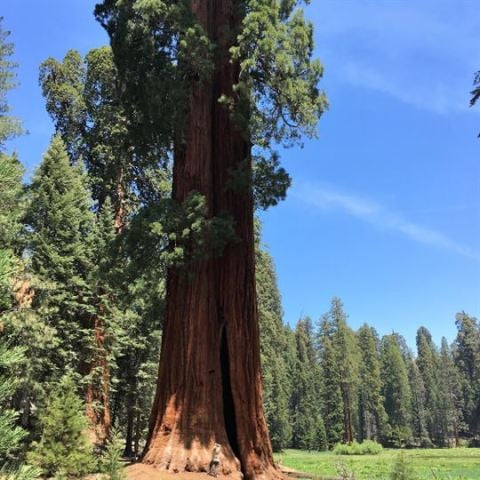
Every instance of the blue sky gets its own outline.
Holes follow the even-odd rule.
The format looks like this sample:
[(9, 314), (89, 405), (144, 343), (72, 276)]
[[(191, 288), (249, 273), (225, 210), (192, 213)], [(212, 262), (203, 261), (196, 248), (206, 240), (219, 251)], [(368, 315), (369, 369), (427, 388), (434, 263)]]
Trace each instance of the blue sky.
[[(454, 314), (461, 310), (480, 316), (480, 138), (480, 110), (467, 107), (474, 72), (480, 68), (478, 2), (469, 0), (314, 0), (307, 11), (316, 28), (316, 52), (326, 68), (322, 85), (332, 106), (319, 123), (320, 139), (306, 142), (305, 147), (280, 152), (295, 182), (286, 201), (263, 214), (264, 240), (275, 260), (287, 323), (293, 324), (302, 313), (316, 319), (328, 309), (331, 296), (341, 296), (354, 328), (368, 321), (382, 334), (400, 331), (413, 347), (416, 328), (422, 324), (431, 330), (437, 343), (443, 335), (452, 340), (455, 334)], [(69, 47), (85, 52), (108, 41), (91, 14), (95, 0), (3, 0), (0, 12), (16, 46), (20, 86), (10, 97), (16, 115), (24, 119), (29, 135), (12, 142), (30, 173), (48, 145), (52, 129), (38, 86), (38, 64), (49, 56), (61, 58)]]

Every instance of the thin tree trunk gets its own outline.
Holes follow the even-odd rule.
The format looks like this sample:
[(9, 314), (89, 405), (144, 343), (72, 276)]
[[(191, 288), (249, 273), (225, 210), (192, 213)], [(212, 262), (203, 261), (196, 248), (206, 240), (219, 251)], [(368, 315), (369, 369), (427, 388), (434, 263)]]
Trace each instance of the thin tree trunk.
[[(98, 316), (95, 316), (93, 323), (93, 330), (95, 354), (93, 361), (91, 362), (89, 374), (95, 378), (96, 376), (95, 370), (101, 368), (101, 380), (87, 385), (85, 401), (87, 418), (89, 422), (89, 437), (93, 444), (99, 447), (103, 447), (106, 441), (109, 439), (112, 425), (109, 394), (110, 384), (110, 368), (104, 344), (105, 330), (103, 323)], [(121, 234), (125, 223), (125, 197), (124, 172), (123, 167), (119, 166), (116, 178), (116, 196), (114, 218), (114, 228), (117, 235)], [(131, 440), (130, 442), (130, 452), (131, 450)]]
[(87, 373), (91, 379), (85, 389), (85, 398), (86, 414), (89, 426), (88, 432), (88, 436), (92, 444), (99, 448), (103, 447), (106, 441), (110, 438), (111, 422), (111, 417), (109, 397), (110, 381), (110, 370), (104, 343), (105, 341), (105, 333), (103, 323), (99, 317), (95, 315), (92, 327), (94, 338), (94, 354), (92, 359), (87, 366)]
[(119, 167), (116, 183), (115, 215), (115, 219), (114, 224), (116, 234), (120, 234), (124, 228), (125, 222), (125, 201), (126, 195), (124, 181), (124, 171), (123, 167)]
[(247, 479), (279, 477), (274, 465), (262, 403), (259, 338), (255, 286), (252, 192), (234, 192), (226, 188), (230, 172), (250, 157), (249, 146), (227, 111), (218, 101), (221, 94), (230, 95), (238, 74), (238, 67), (231, 63), (228, 51), (233, 30), (238, 26), (233, 0), (189, 0), (190, 7), (200, 23), (217, 46), (215, 71), (210, 82), (199, 83), (191, 89), (185, 124), (185, 142), (175, 153), (173, 188), (173, 198), (180, 203), (194, 190), (205, 196), (210, 217), (223, 212), (233, 216), (239, 241), (229, 245), (220, 258), (199, 260), (189, 270), (188, 275), (173, 268), (169, 269), (167, 280), (167, 305), (157, 388), (150, 423), (150, 430), (142, 461), (167, 471), (207, 471), (216, 442), (222, 446), (219, 470), (226, 475), (239, 475), (242, 471)]

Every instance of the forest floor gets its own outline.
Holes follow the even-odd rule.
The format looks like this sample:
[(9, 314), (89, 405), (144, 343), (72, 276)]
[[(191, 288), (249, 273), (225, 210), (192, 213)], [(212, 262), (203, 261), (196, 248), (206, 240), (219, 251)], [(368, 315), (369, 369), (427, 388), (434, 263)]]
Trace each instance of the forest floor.
[[(382, 453), (375, 455), (351, 456), (336, 455), (331, 452), (308, 452), (296, 450), (286, 450), (282, 453), (275, 455), (276, 461), (287, 467), (313, 475), (318, 479), (338, 476), (339, 467), (344, 466), (355, 475), (355, 480), (387, 480), (394, 464), (399, 454), (399, 450), (385, 449)], [(408, 461), (415, 474), (415, 480), (480, 480), (480, 449), (460, 448), (456, 449), (417, 449), (404, 451)]]

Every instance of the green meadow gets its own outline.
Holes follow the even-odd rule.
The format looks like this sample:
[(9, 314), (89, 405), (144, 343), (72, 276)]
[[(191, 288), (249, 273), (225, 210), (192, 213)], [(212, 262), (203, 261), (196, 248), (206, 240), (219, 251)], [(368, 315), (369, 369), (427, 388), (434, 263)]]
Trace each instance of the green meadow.
[[(393, 465), (399, 454), (399, 450), (385, 449), (382, 453), (375, 455), (369, 455), (351, 456), (337, 455), (331, 452), (308, 452), (297, 450), (286, 450), (282, 453), (275, 456), (277, 461), (287, 467), (310, 474), (318, 478), (333, 478), (338, 477), (339, 467), (343, 464), (349, 471), (354, 473), (356, 480), (367, 480), (388, 479)], [(459, 448), (457, 449), (425, 449), (405, 450), (405, 455), (415, 474), (415, 480), (471, 480), (480, 479), (480, 449)]]

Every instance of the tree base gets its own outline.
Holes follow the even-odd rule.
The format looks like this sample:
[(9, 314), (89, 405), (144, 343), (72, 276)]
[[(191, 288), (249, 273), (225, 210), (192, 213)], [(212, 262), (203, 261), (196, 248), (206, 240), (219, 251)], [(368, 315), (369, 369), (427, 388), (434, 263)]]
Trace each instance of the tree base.
[[(195, 472), (183, 471), (176, 473), (172, 470), (166, 470), (160, 465), (153, 465), (142, 463), (137, 463), (126, 468), (127, 478), (129, 480), (212, 480), (215, 478), (208, 475), (207, 472), (199, 471)], [(255, 478), (267, 480), (286, 480), (290, 477), (285, 473), (276, 470), (272, 468), (272, 471), (265, 475), (265, 473)], [(216, 480), (243, 480), (243, 474), (239, 471), (235, 471), (228, 474), (223, 474), (220, 470)]]

